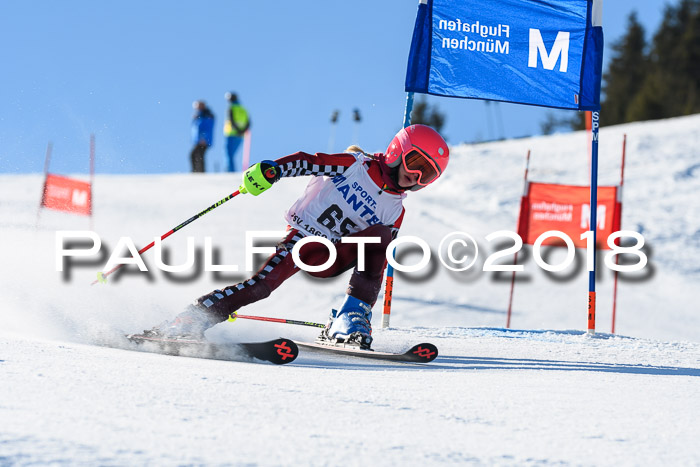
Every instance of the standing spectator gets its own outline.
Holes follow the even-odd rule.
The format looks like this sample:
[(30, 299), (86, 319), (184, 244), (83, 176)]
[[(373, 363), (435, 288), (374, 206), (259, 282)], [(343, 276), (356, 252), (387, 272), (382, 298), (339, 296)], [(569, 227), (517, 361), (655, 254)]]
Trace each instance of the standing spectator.
[(192, 172), (205, 172), (204, 156), (206, 151), (213, 143), (213, 130), (215, 117), (204, 101), (200, 100), (194, 102), (193, 105), (195, 112), (193, 117), (191, 130), (192, 136), (192, 142), (194, 146), (191, 153)]
[(236, 154), (243, 140), (243, 136), (250, 126), (250, 119), (248, 113), (244, 107), (239, 104), (237, 95), (232, 92), (226, 92), (225, 97), (229, 104), (226, 121), (224, 127), (224, 134), (226, 138), (226, 147), (228, 163), (228, 171), (233, 172), (242, 170), (242, 163), (240, 159)]

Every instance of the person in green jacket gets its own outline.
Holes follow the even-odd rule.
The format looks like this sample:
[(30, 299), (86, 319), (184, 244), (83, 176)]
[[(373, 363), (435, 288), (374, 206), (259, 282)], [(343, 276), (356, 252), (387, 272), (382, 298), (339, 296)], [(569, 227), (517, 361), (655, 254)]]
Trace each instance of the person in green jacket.
[(242, 171), (242, 159), (236, 155), (237, 151), (241, 144), (245, 133), (250, 127), (250, 119), (247, 111), (238, 101), (237, 95), (232, 92), (226, 92), (225, 97), (229, 104), (227, 115), (224, 127), (224, 135), (226, 138), (226, 147), (228, 163), (228, 172)]

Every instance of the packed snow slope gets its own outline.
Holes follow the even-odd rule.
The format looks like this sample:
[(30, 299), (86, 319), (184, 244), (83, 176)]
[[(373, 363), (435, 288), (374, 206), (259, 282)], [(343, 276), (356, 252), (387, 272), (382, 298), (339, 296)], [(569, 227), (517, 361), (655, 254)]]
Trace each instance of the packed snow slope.
[[(154, 249), (142, 255), (148, 274), (130, 266), (103, 285), (90, 285), (109, 257), (124, 236), (139, 248), (236, 190), (241, 174), (96, 175), (93, 219), (38, 209), (43, 179), (41, 175), (0, 175), (0, 465), (55, 464), (157, 465), (206, 464), (412, 465), (450, 463), (513, 465), (555, 464), (598, 465), (700, 465), (700, 307), (700, 116), (603, 128), (600, 139), (600, 185), (618, 185), (623, 134), (627, 135), (622, 227), (643, 234), (650, 263), (639, 273), (620, 274), (615, 335), (611, 334), (613, 274), (599, 262), (597, 335), (585, 334), (588, 275), (579, 265), (555, 274), (544, 274), (532, 260), (531, 247), (525, 247), (520, 258), (525, 267), (515, 286), (511, 329), (505, 329), (511, 274), (481, 271), (485, 257), (501, 248), (484, 240), (489, 233), (516, 228), (527, 150), (531, 150), (530, 181), (586, 185), (589, 176), (586, 134), (576, 133), (453, 147), (450, 166), (440, 182), (408, 197), (402, 234), (424, 238), (436, 255), (441, 238), (455, 231), (467, 232), (479, 243), (480, 255), (473, 269), (455, 274), (434, 258), (426, 270), (396, 276), (390, 329), (381, 329), (381, 294), (373, 320), (376, 350), (397, 350), (425, 340), (437, 344), (441, 356), (430, 365), (392, 364), (304, 352), (291, 365), (220, 361), (156, 355), (110, 347), (123, 333), (140, 331), (173, 316), (200, 294), (245, 279), (245, 231), (283, 231), (283, 212), (301, 193), (308, 179), (284, 179), (260, 197), (239, 196), (221, 205), (163, 242), (165, 264), (185, 264), (190, 236), (198, 256), (194, 269), (169, 275), (156, 268)], [(266, 300), (243, 309), (248, 314), (321, 322), (342, 299), (348, 275), (323, 282), (298, 273)], [(209, 330), (210, 341), (243, 341), (285, 336), (306, 341), (315, 338), (316, 328), (238, 320)], [(98, 255), (71, 259), (57, 272), (57, 231), (97, 232), (103, 247)], [(205, 272), (203, 265), (205, 237), (211, 238), (215, 265), (239, 265), (240, 272)], [(420, 254), (401, 248), (398, 255), (404, 264), (416, 264)], [(562, 261), (563, 248), (547, 249), (549, 263)]]

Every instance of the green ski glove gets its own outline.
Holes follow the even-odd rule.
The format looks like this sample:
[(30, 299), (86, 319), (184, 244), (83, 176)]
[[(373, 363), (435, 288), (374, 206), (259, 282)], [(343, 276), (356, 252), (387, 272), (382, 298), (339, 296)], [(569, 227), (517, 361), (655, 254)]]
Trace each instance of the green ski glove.
[(269, 160), (265, 160), (250, 167), (243, 173), (243, 182), (239, 188), (240, 193), (248, 193), (257, 196), (271, 187), (274, 183), (280, 179), (281, 173), (279, 166), (276, 162)]

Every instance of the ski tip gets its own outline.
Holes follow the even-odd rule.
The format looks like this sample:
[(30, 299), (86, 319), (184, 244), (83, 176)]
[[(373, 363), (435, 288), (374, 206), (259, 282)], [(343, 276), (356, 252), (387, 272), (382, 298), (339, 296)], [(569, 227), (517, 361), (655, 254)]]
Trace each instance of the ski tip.
[(292, 340), (284, 338), (279, 338), (265, 343), (270, 351), (265, 352), (265, 360), (278, 365), (287, 364), (293, 362), (297, 357), (299, 353), (298, 346)]
[(431, 362), (436, 359), (438, 355), (438, 351), (437, 347), (433, 344), (429, 343), (422, 343), (414, 346), (405, 353), (406, 356), (410, 356), (413, 361), (427, 363)]

